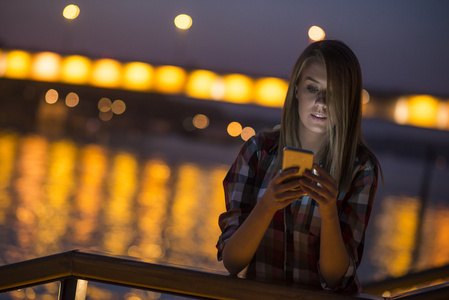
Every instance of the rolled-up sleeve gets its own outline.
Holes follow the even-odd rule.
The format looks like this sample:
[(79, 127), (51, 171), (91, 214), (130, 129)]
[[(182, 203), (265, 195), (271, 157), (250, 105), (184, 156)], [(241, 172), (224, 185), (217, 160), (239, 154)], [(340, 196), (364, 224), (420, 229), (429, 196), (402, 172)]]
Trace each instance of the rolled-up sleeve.
[(242, 147), (239, 154), (227, 174), (223, 182), (225, 195), (226, 211), (219, 216), (219, 226), (222, 233), (219, 238), (216, 246), (218, 251), (217, 256), (218, 260), (222, 260), (222, 252), (227, 241), (248, 216), (252, 209), (253, 205), (252, 201), (253, 197), (254, 181), (255, 174), (254, 165), (257, 161), (256, 145), (254, 140), (250, 138)]
[[(343, 277), (340, 285), (333, 289), (335, 291), (343, 291), (361, 292), (361, 287), (357, 277), (357, 269), (360, 264), (364, 248), (365, 233), (369, 220), (374, 200), (377, 187), (377, 166), (374, 166), (369, 159), (356, 170), (350, 190), (345, 194), (337, 202), (339, 209), (339, 217), (341, 230), (344, 243), (350, 259), (347, 271)], [(325, 289), (330, 290), (321, 274), (318, 261), (318, 269), (321, 286)]]

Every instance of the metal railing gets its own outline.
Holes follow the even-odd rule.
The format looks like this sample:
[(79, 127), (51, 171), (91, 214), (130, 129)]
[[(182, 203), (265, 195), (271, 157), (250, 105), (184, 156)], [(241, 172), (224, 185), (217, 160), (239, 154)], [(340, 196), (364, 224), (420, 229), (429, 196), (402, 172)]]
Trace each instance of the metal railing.
[[(407, 287), (415, 287), (425, 285), (430, 285), (434, 282), (449, 281), (449, 265), (439, 267), (421, 271), (408, 274), (404, 276), (400, 277), (383, 279), (383, 280), (377, 282), (365, 283), (363, 284), (363, 288), (364, 292), (372, 294), (380, 294), (385, 291), (392, 291), (398, 289), (403, 289)], [(449, 287), (446, 290), (447, 299), (449, 299)], [(449, 284), (448, 282), (439, 285), (442, 287)]]
[[(331, 300), (344, 299), (388, 299), (384, 297), (366, 294), (359, 294), (348, 296), (303, 286), (282, 285), (255, 281), (197, 270), (188, 269), (167, 265), (156, 264), (120, 257), (103, 255), (75, 250), (67, 252), (12, 264), (0, 267), (0, 292), (6, 292), (53, 282), (61, 282), (59, 295), (59, 299), (68, 300), (77, 300), (85, 298), (87, 281), (99, 282), (109, 284), (184, 296), (200, 299), (277, 299), (327, 299)], [(449, 284), (446, 284), (402, 295), (394, 299), (420, 299), (424, 297), (428, 299), (444, 299), (439, 296), (449, 294)]]

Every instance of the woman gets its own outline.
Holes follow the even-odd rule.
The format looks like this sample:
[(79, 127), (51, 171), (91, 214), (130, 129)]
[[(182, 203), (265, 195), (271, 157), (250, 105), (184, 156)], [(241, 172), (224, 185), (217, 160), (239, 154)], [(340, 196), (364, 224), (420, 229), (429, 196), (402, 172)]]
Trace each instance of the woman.
[[(361, 105), (362, 83), (360, 66), (354, 53), (341, 41), (325, 40), (310, 44), (299, 57), (294, 67), (284, 105), (280, 130), (258, 134), (245, 143), (225, 179), (224, 184), (227, 211), (220, 216), (219, 222), (222, 233), (217, 244), (219, 260), (223, 259), (224, 265), (231, 274), (237, 274), (246, 267), (246, 278), (303, 283), (337, 291), (360, 292), (361, 288), (356, 273), (363, 253), (364, 237), (377, 187), (378, 161), (364, 142), (361, 131)], [(311, 150), (314, 154), (313, 170), (307, 170), (302, 178), (295, 179), (296, 168), (281, 170), (284, 146)]]

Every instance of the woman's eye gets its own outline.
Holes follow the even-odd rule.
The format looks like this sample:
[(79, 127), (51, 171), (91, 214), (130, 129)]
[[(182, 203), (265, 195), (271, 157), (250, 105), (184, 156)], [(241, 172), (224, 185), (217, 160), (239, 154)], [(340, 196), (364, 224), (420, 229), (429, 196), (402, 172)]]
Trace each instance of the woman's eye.
[(313, 86), (307, 86), (308, 91), (312, 93), (317, 93), (319, 91), (317, 87)]

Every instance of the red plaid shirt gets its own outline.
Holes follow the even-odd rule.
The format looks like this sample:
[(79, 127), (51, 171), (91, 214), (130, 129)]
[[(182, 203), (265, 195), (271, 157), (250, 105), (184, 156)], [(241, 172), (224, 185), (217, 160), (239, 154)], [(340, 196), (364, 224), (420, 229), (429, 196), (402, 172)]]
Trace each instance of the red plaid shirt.
[[(318, 286), (328, 289), (320, 273), (319, 264), (320, 231), (321, 219), (316, 202), (307, 195), (296, 200), (285, 208), (276, 212), (253, 258), (246, 269), (245, 277), (250, 279), (271, 280), (280, 280)], [(227, 241), (248, 216), (258, 200), (264, 193), (269, 183), (275, 174), (275, 163), (278, 149), (279, 131), (257, 134), (243, 145), (239, 154), (224, 180), (224, 186), (227, 211), (219, 216), (219, 223), (222, 233), (217, 243), (218, 259), (222, 260), (222, 251)], [(344, 242), (350, 258), (350, 264), (340, 286), (335, 289), (352, 293), (362, 291), (357, 277), (356, 270), (360, 263), (363, 251), (365, 232), (369, 219), (377, 186), (377, 167), (372, 157), (360, 147), (355, 163), (351, 188), (347, 193), (340, 192), (337, 201), (341, 231)]]

